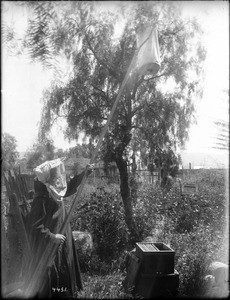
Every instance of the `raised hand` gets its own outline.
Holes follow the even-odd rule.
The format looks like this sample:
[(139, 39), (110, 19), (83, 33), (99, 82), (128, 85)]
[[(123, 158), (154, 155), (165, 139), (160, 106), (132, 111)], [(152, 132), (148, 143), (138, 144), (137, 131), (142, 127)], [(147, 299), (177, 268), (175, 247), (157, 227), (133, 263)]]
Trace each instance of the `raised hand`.
[(65, 242), (66, 238), (64, 235), (60, 234), (55, 234), (54, 243), (59, 244), (57, 245), (61, 245)]

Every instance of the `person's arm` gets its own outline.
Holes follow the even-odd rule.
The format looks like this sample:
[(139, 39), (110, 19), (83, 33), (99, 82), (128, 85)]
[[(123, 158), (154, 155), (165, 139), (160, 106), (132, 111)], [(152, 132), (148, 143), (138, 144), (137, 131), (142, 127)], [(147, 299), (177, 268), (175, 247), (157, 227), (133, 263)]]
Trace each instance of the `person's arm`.
[[(83, 172), (79, 174), (74, 176), (68, 183), (67, 185), (67, 189), (66, 193), (64, 197), (68, 197), (76, 193), (77, 191), (78, 186), (80, 185), (85, 173), (85, 169)], [(93, 169), (94, 165), (89, 165), (88, 171), (87, 172), (87, 176), (91, 174)]]

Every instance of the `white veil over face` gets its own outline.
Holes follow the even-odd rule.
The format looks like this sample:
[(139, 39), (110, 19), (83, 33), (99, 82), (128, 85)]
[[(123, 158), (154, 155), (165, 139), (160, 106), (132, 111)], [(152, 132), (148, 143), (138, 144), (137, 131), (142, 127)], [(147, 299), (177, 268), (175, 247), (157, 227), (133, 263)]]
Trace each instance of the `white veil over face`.
[(65, 169), (64, 160), (67, 158), (63, 157), (53, 160), (47, 161), (38, 166), (34, 169), (34, 171), (39, 181), (40, 181), (45, 184), (47, 188), (50, 193), (57, 201), (61, 201), (67, 190), (67, 186)]

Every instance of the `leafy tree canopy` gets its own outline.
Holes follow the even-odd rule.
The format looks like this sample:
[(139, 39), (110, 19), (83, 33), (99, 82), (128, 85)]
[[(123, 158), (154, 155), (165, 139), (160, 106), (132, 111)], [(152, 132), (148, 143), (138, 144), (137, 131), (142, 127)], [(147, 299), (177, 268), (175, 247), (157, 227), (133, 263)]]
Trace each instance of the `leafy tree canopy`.
[[(97, 138), (107, 117), (135, 50), (136, 46), (136, 40), (135, 31), (138, 25), (144, 23), (151, 24), (158, 23), (160, 49), (162, 62), (159, 74), (154, 77), (135, 76), (135, 80), (131, 82), (117, 110), (115, 118), (116, 122), (111, 126), (108, 139), (113, 149), (123, 140), (127, 140), (125, 147), (131, 142), (136, 142), (140, 149), (154, 149), (158, 147), (183, 145), (188, 136), (188, 129), (193, 115), (194, 107), (192, 101), (199, 91), (200, 76), (205, 53), (199, 41), (202, 32), (195, 20), (187, 21), (181, 18), (181, 14), (175, 3), (153, 2), (137, 3), (133, 5), (121, 3), (114, 12), (105, 10), (103, 6), (88, 2), (71, 2), (67, 3), (49, 2), (28, 2), (33, 13), (23, 42), (24, 47), (33, 60), (38, 60), (55, 68), (61, 53), (73, 63), (72, 76), (68, 82), (60, 86), (60, 82), (54, 81), (50, 89), (44, 93), (44, 108), (41, 120), (41, 135), (48, 132), (57, 116), (66, 118), (68, 123), (65, 135), (70, 139), (76, 139), (82, 131), (88, 136), (93, 139)], [(118, 24), (123, 24), (123, 31), (118, 32)], [(132, 139), (128, 142), (131, 133)], [(174, 86), (171, 90), (167, 87)]]
[(43, 141), (43, 143), (38, 142), (33, 145), (26, 153), (25, 156), (27, 168), (29, 170), (33, 170), (34, 168), (42, 163), (47, 160), (51, 160), (55, 158), (54, 157), (55, 151), (54, 153), (55, 148), (53, 144), (53, 141), (47, 139)]
[[(198, 38), (201, 34), (198, 24), (194, 21), (187, 22), (182, 19), (179, 11), (173, 3), (138, 3), (137, 7), (123, 6), (123, 19), (120, 12), (108, 12), (96, 13), (97, 9), (93, 9), (93, 3), (72, 3), (57, 16), (57, 5), (47, 4), (50, 12), (47, 16), (44, 4), (36, 6), (37, 19), (30, 21), (27, 38), (27, 46), (33, 57), (47, 63), (51, 57), (53, 61), (61, 50), (73, 63), (72, 77), (67, 83), (53, 82), (51, 88), (44, 93), (44, 108), (41, 123), (41, 135), (48, 132), (57, 116), (66, 118), (68, 125), (65, 134), (70, 139), (76, 139), (82, 131), (93, 140), (97, 138), (106, 120), (135, 50), (136, 46), (135, 30), (140, 23), (146, 22), (150, 24), (154, 22), (158, 22), (160, 50), (162, 62), (159, 74), (153, 77), (135, 76), (128, 86), (114, 118), (115, 122), (111, 125), (107, 139), (106, 154), (109, 149), (125, 150), (128, 145), (134, 143), (141, 149), (146, 149), (150, 152), (159, 148), (168, 147), (183, 146), (188, 136), (188, 129), (194, 113), (193, 99), (198, 96), (202, 62), (205, 57), (205, 52), (200, 43)], [(120, 37), (116, 39), (116, 26), (121, 19), (125, 21), (124, 27)], [(44, 48), (44, 52), (35, 52), (37, 46), (40, 51)], [(38, 47), (37, 40), (45, 45)], [(45, 30), (39, 29), (42, 23)], [(169, 86), (174, 86), (170, 90)]]
[[(96, 142), (107, 119), (137, 47), (136, 42), (136, 30), (140, 24), (157, 25), (159, 34), (159, 42), (161, 57), (161, 68), (158, 74), (154, 76), (144, 76), (133, 70), (131, 78), (128, 83), (118, 105), (101, 149), (101, 155), (106, 162), (115, 161), (119, 169), (121, 194), (126, 214), (126, 221), (131, 233), (134, 233), (132, 210), (127, 168), (130, 152), (143, 153), (151, 157), (155, 157), (164, 151), (176, 150), (177, 146), (182, 147), (188, 137), (188, 131), (190, 124), (194, 117), (194, 100), (202, 94), (202, 64), (206, 53), (201, 44), (202, 32), (196, 20), (186, 20), (182, 18), (180, 9), (177, 2), (159, 1), (137, 2), (120, 2), (108, 11), (106, 2), (99, 3), (83, 1), (67, 2), (39, 2), (29, 3), (33, 13), (29, 21), (28, 28), (23, 41), (23, 47), (34, 61), (41, 61), (45, 66), (52, 67), (55, 71), (56, 77), (49, 89), (44, 92), (44, 106), (41, 119), (39, 136), (42, 141), (52, 127), (57, 118), (63, 118), (68, 122), (65, 134), (70, 140), (77, 139), (82, 131), (92, 144)], [(60, 62), (67, 61), (70, 67), (67, 78), (60, 70)]]
[(16, 167), (19, 154), (17, 150), (17, 143), (16, 138), (11, 135), (7, 133), (3, 133), (2, 138), (2, 170), (7, 170)]

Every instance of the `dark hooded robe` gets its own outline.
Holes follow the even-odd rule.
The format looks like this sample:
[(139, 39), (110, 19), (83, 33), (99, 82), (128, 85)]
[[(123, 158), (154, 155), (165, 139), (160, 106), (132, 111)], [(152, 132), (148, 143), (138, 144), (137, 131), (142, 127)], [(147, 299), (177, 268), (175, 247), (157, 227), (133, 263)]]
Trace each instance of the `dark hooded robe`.
[[(55, 201), (50, 195), (45, 185), (36, 178), (34, 182), (35, 197), (32, 203), (30, 212), (27, 218), (27, 227), (31, 245), (33, 265), (36, 266), (41, 258), (47, 246), (48, 245), (53, 243), (55, 234), (59, 233), (64, 219), (67, 212), (65, 207), (63, 201)], [(45, 283), (36, 296), (40, 298), (54, 298), (76, 297), (77, 291), (82, 290), (82, 284), (77, 253), (76, 254), (71, 228), (69, 224), (65, 234), (66, 238), (65, 242), (61, 245), (59, 245), (56, 254), (53, 264), (51, 266), (47, 266), (45, 274), (46, 277), (44, 281)], [(64, 197), (68, 197), (74, 194), (81, 182), (84, 175), (84, 172), (71, 179), (67, 185), (67, 190)]]

